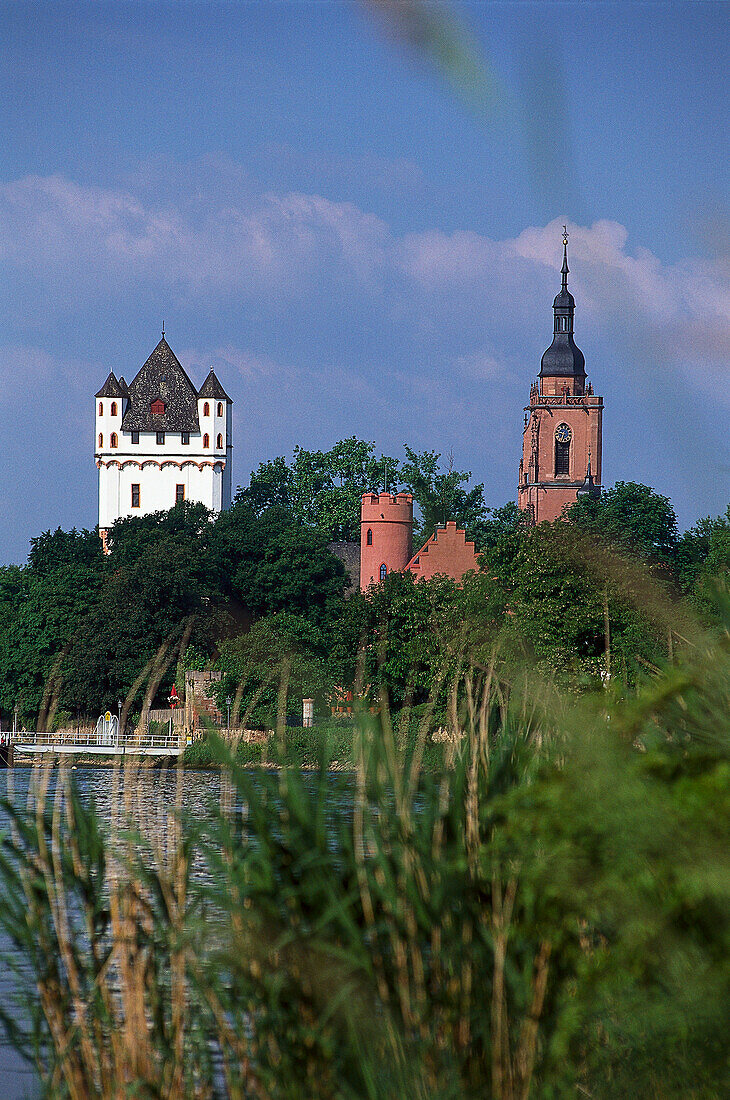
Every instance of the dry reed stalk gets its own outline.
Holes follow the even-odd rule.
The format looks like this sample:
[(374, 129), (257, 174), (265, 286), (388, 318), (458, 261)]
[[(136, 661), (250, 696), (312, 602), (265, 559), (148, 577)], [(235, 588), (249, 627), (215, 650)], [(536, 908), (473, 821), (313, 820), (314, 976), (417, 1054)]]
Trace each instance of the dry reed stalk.
[(539, 1023), (542, 1013), (547, 985), (549, 961), (551, 953), (551, 944), (547, 941), (542, 941), (535, 962), (535, 971), (533, 979), (533, 994), (530, 1006), (521, 1028), (516, 1061), (518, 1085), (516, 1100), (528, 1100), (535, 1063)]

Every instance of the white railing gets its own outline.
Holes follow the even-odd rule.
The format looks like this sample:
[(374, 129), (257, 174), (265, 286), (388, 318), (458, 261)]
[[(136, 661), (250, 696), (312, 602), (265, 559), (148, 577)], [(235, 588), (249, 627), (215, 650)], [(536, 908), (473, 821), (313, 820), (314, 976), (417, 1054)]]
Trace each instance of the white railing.
[(115, 753), (143, 753), (182, 751), (187, 743), (186, 735), (177, 732), (129, 734), (123, 737), (119, 737), (105, 733), (91, 733), (87, 731), (67, 731), (49, 732), (24, 731), (12, 734), (12, 742), (18, 747), (44, 749), (59, 748), (92, 749), (96, 751), (105, 750)]

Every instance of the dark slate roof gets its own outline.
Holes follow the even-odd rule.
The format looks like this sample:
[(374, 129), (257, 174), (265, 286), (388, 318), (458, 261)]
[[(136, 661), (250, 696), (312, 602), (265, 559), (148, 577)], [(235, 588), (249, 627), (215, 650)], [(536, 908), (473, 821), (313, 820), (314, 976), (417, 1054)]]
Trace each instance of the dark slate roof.
[(96, 394), (96, 398), (121, 398), (126, 396), (126, 383), (123, 389), (113, 372), (110, 372), (100, 391)]
[(231, 401), (220, 383), (211, 367), (209, 374), (198, 392), (199, 398), (210, 398), (208, 399)]
[(129, 397), (129, 389), (127, 384), (123, 376), (120, 376), (119, 381), (119, 385), (122, 390), (125, 397)]
[[(129, 402), (121, 424), (123, 431), (160, 431), (196, 433), (200, 431), (197, 407), (197, 392), (190, 379), (163, 337), (128, 387)], [(150, 405), (159, 398), (166, 404), (165, 413), (153, 416)]]
[(585, 359), (583, 354), (574, 342), (572, 333), (555, 333), (551, 346), (542, 355), (540, 376), (563, 377), (581, 376), (585, 378)]

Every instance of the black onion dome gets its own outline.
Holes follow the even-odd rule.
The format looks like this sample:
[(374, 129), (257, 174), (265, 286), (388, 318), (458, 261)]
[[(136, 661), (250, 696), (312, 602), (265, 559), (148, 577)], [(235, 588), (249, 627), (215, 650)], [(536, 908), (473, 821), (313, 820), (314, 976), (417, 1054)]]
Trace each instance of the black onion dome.
[(551, 345), (542, 356), (540, 377), (574, 377), (585, 378), (585, 360), (583, 354), (574, 342), (573, 331), (575, 300), (568, 288), (567, 279), (569, 272), (567, 257), (568, 233), (564, 230), (563, 242), (564, 248), (561, 289), (554, 300), (554, 337)]
[(552, 345), (542, 355), (540, 376), (581, 377), (586, 377), (584, 355), (575, 343), (571, 333), (555, 333)]

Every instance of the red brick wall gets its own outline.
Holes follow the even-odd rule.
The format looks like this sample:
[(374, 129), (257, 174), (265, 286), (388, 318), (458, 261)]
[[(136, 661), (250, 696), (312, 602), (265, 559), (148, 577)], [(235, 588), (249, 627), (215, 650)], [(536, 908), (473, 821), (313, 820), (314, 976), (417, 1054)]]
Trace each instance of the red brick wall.
[(407, 568), (418, 579), (430, 579), (437, 574), (446, 575), (459, 582), (466, 571), (478, 569), (474, 543), (466, 541), (465, 531), (458, 528), (455, 522), (449, 521), (444, 528), (438, 528), (434, 534), (408, 564)]

